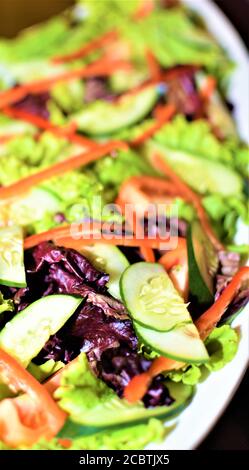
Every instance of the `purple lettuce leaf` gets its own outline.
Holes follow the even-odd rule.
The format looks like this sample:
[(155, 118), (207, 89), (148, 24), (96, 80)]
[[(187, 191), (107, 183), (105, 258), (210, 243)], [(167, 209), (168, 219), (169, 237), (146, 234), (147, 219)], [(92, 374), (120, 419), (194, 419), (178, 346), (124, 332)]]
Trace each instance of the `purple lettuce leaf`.
[(28, 305), (41, 297), (52, 294), (70, 294), (81, 295), (85, 298), (92, 290), (104, 294), (107, 292), (106, 285), (109, 279), (109, 275), (99, 271), (82, 255), (74, 250), (61, 247), (57, 247), (50, 242), (43, 242), (38, 245), (32, 250), (25, 252), (25, 265), (27, 273), (27, 287), (15, 290), (14, 300), (18, 311), (23, 309)]
[(106, 79), (101, 77), (90, 77), (92, 78), (88, 78), (85, 82), (85, 90), (84, 101), (88, 104), (97, 100), (108, 100), (112, 99), (113, 96), (112, 96), (107, 83)]
[(183, 114), (189, 118), (194, 119), (200, 118), (203, 114), (203, 104), (198, 92), (195, 82), (195, 76), (194, 78), (195, 71), (190, 68), (177, 67), (174, 76), (168, 78), (168, 80), (166, 76), (167, 86), (167, 102), (174, 105), (178, 113)]
[(36, 94), (29, 94), (24, 98), (13, 105), (17, 110), (24, 111), (47, 120), (49, 119), (49, 111), (47, 106), (49, 99), (50, 98), (49, 93), (45, 92), (44, 93)]

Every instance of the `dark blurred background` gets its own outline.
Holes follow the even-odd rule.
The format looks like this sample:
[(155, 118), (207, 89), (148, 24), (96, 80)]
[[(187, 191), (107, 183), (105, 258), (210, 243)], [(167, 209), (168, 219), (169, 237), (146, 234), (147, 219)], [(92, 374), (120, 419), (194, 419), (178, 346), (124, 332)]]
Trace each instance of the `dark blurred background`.
[[(44, 20), (50, 16), (58, 13), (75, 2), (72, 0), (0, 0), (0, 35), (11, 37), (15, 35), (19, 30), (38, 22)], [(217, 0), (215, 1), (231, 20), (240, 33), (247, 46), (249, 46), (249, 29), (248, 25), (249, 11), (249, 0)]]
[[(249, 450), (249, 409), (248, 405), (249, 399), (249, 373), (247, 373), (237, 393), (224, 414), (207, 438), (200, 447), (200, 449), (207, 450), (217, 449), (222, 450), (236, 449), (239, 450)], [(74, 3), (73, 0), (0, 0), (0, 36), (13, 37), (20, 30), (24, 28), (46, 19), (50, 16), (58, 13)], [(217, 4), (229, 18), (239, 32), (248, 48), (249, 46), (249, 28), (248, 24), (249, 12), (249, 0), (215, 0)]]

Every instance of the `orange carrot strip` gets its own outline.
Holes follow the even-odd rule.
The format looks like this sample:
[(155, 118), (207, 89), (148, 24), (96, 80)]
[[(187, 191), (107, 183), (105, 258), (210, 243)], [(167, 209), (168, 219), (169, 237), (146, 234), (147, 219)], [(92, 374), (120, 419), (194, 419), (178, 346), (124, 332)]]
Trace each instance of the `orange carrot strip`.
[(212, 76), (208, 76), (205, 81), (202, 87), (201, 88), (200, 93), (204, 100), (209, 100), (212, 96), (216, 88), (217, 84), (216, 78)]
[(176, 289), (187, 303), (188, 298), (189, 286), (189, 276), (187, 248), (186, 238), (179, 238), (178, 244), (177, 248), (167, 252), (160, 258), (158, 262), (163, 265), (168, 274), (172, 281)]
[(142, 256), (146, 262), (150, 262), (154, 263), (155, 261), (155, 255), (153, 249), (149, 247), (141, 247), (140, 250), (140, 252)]
[(140, 401), (144, 396), (146, 393), (149, 387), (152, 380), (152, 378), (149, 372), (150, 371), (148, 371), (135, 376), (134, 376), (126, 386), (124, 389), (123, 396), (128, 402), (133, 403)]
[(23, 99), (29, 93), (40, 93), (46, 91), (59, 82), (73, 80), (77, 78), (85, 78), (102, 75), (105, 76), (111, 75), (114, 71), (123, 68), (130, 69), (131, 65), (129, 62), (122, 60), (112, 61), (105, 59), (100, 60), (85, 67), (64, 72), (51, 77), (24, 84), (0, 94), (0, 109), (1, 109)]
[(140, 3), (137, 10), (134, 15), (134, 19), (138, 20), (141, 19), (142, 19), (148, 16), (153, 12), (155, 5), (155, 4), (154, 0), (140, 0)]
[(224, 249), (223, 245), (217, 237), (213, 230), (211, 226), (207, 215), (204, 209), (200, 200), (199, 196), (194, 193), (188, 186), (172, 169), (165, 161), (164, 158), (157, 154), (153, 159), (153, 161), (158, 169), (161, 171), (174, 182), (176, 186), (179, 190), (179, 195), (185, 199), (193, 204), (197, 212), (198, 217), (203, 228), (212, 242), (215, 247), (219, 250)]
[(87, 231), (87, 229), (78, 229), (74, 239), (70, 231), (74, 232), (70, 225), (61, 227), (55, 228), (45, 232), (29, 236), (24, 241), (24, 248), (26, 249), (31, 248), (44, 241), (52, 240), (57, 244), (64, 246), (80, 249), (82, 246), (100, 242), (113, 245), (137, 247), (143, 246), (144, 247), (149, 247), (155, 249), (160, 249), (163, 245), (163, 249), (170, 249), (171, 244), (175, 245), (176, 239), (177, 238), (173, 237), (166, 239), (160, 237), (150, 238), (141, 238), (133, 236), (133, 237), (122, 235), (111, 234), (111, 231), (107, 234), (101, 232), (101, 230), (95, 227)]
[(155, 56), (151, 50), (147, 50), (146, 53), (146, 58), (148, 66), (150, 73), (151, 79), (156, 81), (160, 81), (161, 75), (161, 70), (160, 65), (156, 59)]
[[(155, 256), (152, 248), (143, 246), (141, 247), (140, 248), (140, 253), (146, 262), (155, 262)], [(127, 221), (131, 229), (136, 236), (138, 236), (142, 237), (142, 230), (140, 231), (138, 226), (137, 225), (136, 216), (135, 212), (134, 214), (129, 214), (131, 215), (131, 219), (130, 220), (128, 219)], [(123, 215), (125, 215), (125, 202), (118, 198), (115, 203), (121, 208)]]
[[(158, 237), (153, 239), (145, 238), (141, 239), (136, 237), (130, 238), (123, 236), (118, 237), (113, 235), (113, 238), (106, 238), (106, 235), (99, 232), (96, 237), (96, 232), (87, 237), (83, 232), (83, 238), (76, 240), (71, 237), (64, 237), (66, 238), (59, 237), (54, 239), (55, 244), (62, 246), (74, 248), (79, 249), (83, 246), (100, 242), (117, 246), (138, 247), (146, 247), (156, 249), (160, 249), (163, 244), (166, 250), (166, 246), (170, 249), (171, 243), (175, 243), (175, 239), (164, 240), (164, 239)], [(27, 241), (24, 246), (31, 243)]]
[(0, 107), (2, 108), (12, 103), (17, 102), (21, 100), (26, 96), (27, 92), (25, 86), (26, 85), (20, 86), (20, 85), (0, 93)]
[(28, 122), (44, 130), (48, 130), (58, 137), (66, 138), (68, 140), (74, 143), (90, 148), (94, 148), (98, 145), (92, 140), (80, 135), (75, 134), (74, 130), (75, 126), (74, 124), (70, 127), (61, 127), (53, 125), (51, 122), (43, 118), (34, 115), (26, 111), (20, 110), (13, 107), (8, 107), (3, 110), (4, 114), (10, 117)]
[(109, 43), (110, 42), (115, 41), (118, 37), (118, 35), (117, 31), (113, 30), (106, 33), (99, 37), (94, 39), (84, 46), (73, 52), (68, 54), (54, 57), (52, 60), (53, 63), (65, 63), (74, 60), (82, 58), (86, 56), (90, 53), (103, 46)]
[[(137, 223), (136, 218), (140, 213), (141, 208), (141, 215), (144, 216), (149, 204), (154, 202), (155, 203), (169, 200), (169, 195), (176, 194), (175, 188), (171, 183), (159, 178), (147, 176), (135, 176), (125, 181), (122, 185), (120, 189), (118, 198), (116, 202), (122, 210), (123, 214), (125, 214), (125, 204), (132, 204), (136, 205), (136, 214), (128, 214), (132, 217), (128, 222), (137, 236), (142, 234), (138, 234), (139, 226)], [(149, 262), (155, 262), (155, 257), (152, 248), (141, 248), (140, 251), (145, 260)]]
[(184, 238), (179, 237), (178, 244), (177, 248), (167, 252), (159, 259), (159, 263), (163, 265), (167, 271), (171, 269), (172, 267), (176, 265), (181, 264), (181, 261), (186, 259), (187, 257), (187, 248), (186, 239)]
[(161, 112), (160, 117), (155, 124), (153, 124), (150, 128), (146, 130), (139, 136), (129, 143), (133, 146), (135, 146), (140, 145), (149, 138), (153, 136), (164, 124), (172, 118), (175, 113), (175, 106), (173, 105), (166, 105), (164, 109), (164, 112)]
[[(24, 243), (25, 248), (31, 247), (29, 245), (34, 246), (42, 242), (56, 239), (65, 238), (69, 238), (71, 235), (71, 225), (67, 224), (55, 227), (47, 231), (35, 234), (31, 236), (27, 237)], [(86, 223), (86, 227), (82, 228), (81, 233), (85, 235), (94, 236), (94, 233), (98, 233), (102, 231), (103, 223), (100, 221), (93, 220), (88, 223)], [(108, 224), (105, 221), (104, 227), (110, 231), (112, 230), (113, 225), (112, 223)], [(120, 231), (122, 228), (120, 225)]]
[(240, 288), (243, 282), (247, 282), (247, 286), (249, 287), (249, 267), (245, 266), (245, 267), (240, 268), (231, 281), (221, 294), (214, 304), (205, 312), (200, 316), (196, 322), (196, 325), (202, 339), (206, 338), (220, 320), (222, 316)]
[(22, 179), (8, 186), (2, 187), (0, 189), (0, 200), (1, 198), (5, 199), (26, 191), (45, 180), (64, 173), (71, 170), (75, 169), (88, 164), (99, 159), (107, 154), (113, 150), (120, 149), (127, 149), (127, 145), (122, 142), (116, 141), (118, 142), (110, 142), (106, 144), (100, 145), (94, 149), (86, 152), (81, 153), (73, 157), (67, 159), (29, 176)]

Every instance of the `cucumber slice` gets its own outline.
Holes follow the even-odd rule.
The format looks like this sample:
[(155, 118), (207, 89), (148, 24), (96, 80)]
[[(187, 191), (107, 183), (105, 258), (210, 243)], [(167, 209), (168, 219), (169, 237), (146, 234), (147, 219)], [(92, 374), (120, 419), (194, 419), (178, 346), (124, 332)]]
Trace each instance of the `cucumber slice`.
[(0, 221), (7, 218), (8, 220), (17, 225), (26, 226), (42, 219), (46, 213), (52, 214), (61, 211), (61, 203), (57, 196), (51, 192), (42, 188), (35, 188), (30, 191), (21, 197), (10, 199), (12, 200), (1, 201), (0, 206)]
[(157, 91), (155, 86), (151, 86), (134, 95), (129, 95), (121, 100), (117, 103), (110, 103), (103, 101), (98, 101), (91, 104), (81, 112), (73, 115), (71, 118), (72, 121), (77, 123), (79, 129), (84, 132), (91, 135), (106, 135), (111, 134), (121, 129), (132, 125), (140, 121), (149, 114), (156, 102), (158, 97)]
[(193, 323), (180, 326), (168, 332), (161, 332), (146, 328), (142, 326), (139, 323), (135, 322), (133, 324), (137, 335), (144, 344), (149, 346), (152, 349), (162, 355), (181, 362), (192, 363), (205, 363), (210, 359), (204, 344), (199, 337), (198, 331)]
[(26, 368), (30, 362), (41, 350), (51, 335), (55, 334), (65, 323), (75, 311), (84, 298), (67, 295), (51, 295), (42, 298), (33, 303), (19, 313), (9, 322), (8, 322), (0, 333), (0, 347), (7, 352)]
[(187, 236), (188, 263), (189, 269), (189, 287), (192, 300), (196, 300), (198, 304), (206, 307), (213, 302), (214, 288), (214, 284), (213, 280), (218, 268), (218, 256), (216, 251), (209, 239), (203, 231), (199, 221), (194, 221), (189, 228)]
[(181, 324), (192, 322), (190, 315), (182, 298), (174, 287), (172, 282), (162, 266), (155, 263), (150, 263), (140, 262), (132, 265), (126, 269), (122, 276), (120, 281), (122, 298), (133, 320), (148, 328), (159, 331), (168, 331)]
[[(169, 419), (181, 412), (189, 403), (193, 395), (193, 387), (186, 385), (166, 381), (166, 384), (169, 389), (170, 395), (176, 400), (169, 406), (158, 406), (154, 408), (147, 408), (140, 402), (136, 404), (130, 404), (125, 400), (113, 395), (113, 397), (109, 396), (107, 400), (103, 402), (100, 399), (98, 404), (92, 408), (81, 413), (77, 407), (71, 408), (69, 400), (62, 400), (61, 404), (62, 408), (70, 414), (72, 420), (67, 423), (60, 433), (60, 436), (69, 437), (73, 434), (74, 437), (82, 434), (82, 426), (92, 426), (98, 428), (106, 427), (124, 424), (130, 424), (147, 420), (152, 417), (164, 419)], [(81, 393), (84, 394), (84, 387)]]
[(216, 193), (225, 196), (237, 195), (242, 191), (243, 185), (242, 179), (235, 171), (221, 163), (206, 159), (192, 154), (171, 149), (152, 140), (144, 145), (143, 151), (145, 156), (151, 161), (156, 153), (158, 153), (164, 157), (167, 162), (171, 165), (173, 170), (188, 184), (196, 191), (202, 194), (211, 193)]
[(115, 246), (110, 245), (102, 243), (96, 243), (95, 245), (89, 246), (84, 247), (81, 251), (92, 263), (96, 268), (104, 271), (110, 275), (110, 278), (107, 284), (108, 290), (111, 295), (117, 299), (121, 300), (120, 289), (119, 284), (120, 278), (125, 269), (130, 265), (127, 259), (123, 254), (120, 249)]
[(26, 287), (26, 279), (23, 255), (24, 252), (23, 247), (23, 237), (22, 228), (15, 226), (4, 228), (0, 228), (0, 283), (7, 286), (18, 287)]

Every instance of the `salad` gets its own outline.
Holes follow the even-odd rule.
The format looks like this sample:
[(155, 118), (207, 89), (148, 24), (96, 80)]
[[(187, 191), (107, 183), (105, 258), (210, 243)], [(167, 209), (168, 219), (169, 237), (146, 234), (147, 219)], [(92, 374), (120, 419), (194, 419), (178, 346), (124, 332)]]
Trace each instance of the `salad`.
[(151, 442), (162, 442), (172, 428), (166, 421), (180, 414), (198, 391), (197, 384), (226, 365), (236, 354), (240, 336), (231, 323), (249, 300), (248, 245), (238, 245), (234, 242), (238, 224), (248, 224), (248, 174), (249, 148), (240, 140), (232, 114), (232, 106), (227, 100), (227, 88), (234, 64), (208, 31), (201, 17), (176, 0), (78, 0), (73, 7), (60, 15), (19, 34), (15, 39), (0, 41), (0, 449), (109, 449), (141, 449)]

